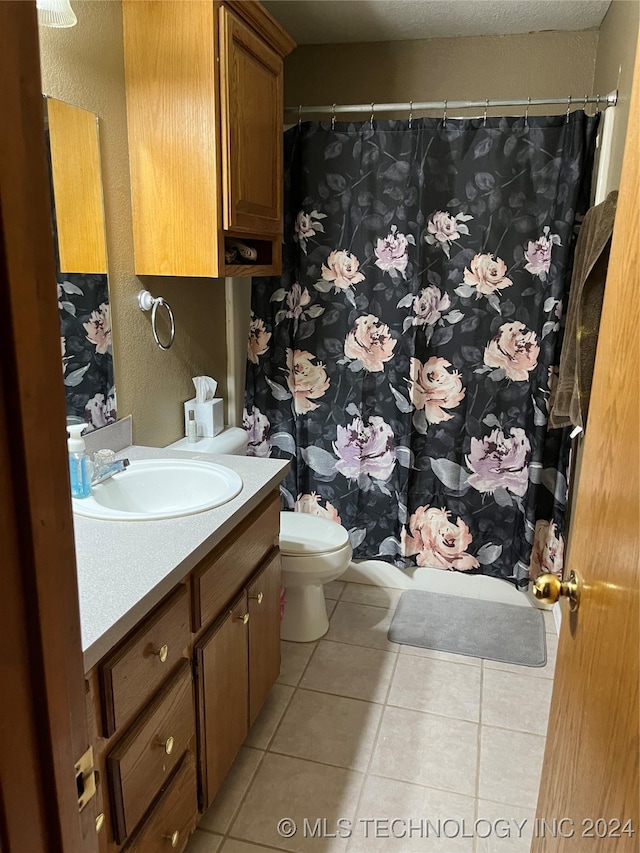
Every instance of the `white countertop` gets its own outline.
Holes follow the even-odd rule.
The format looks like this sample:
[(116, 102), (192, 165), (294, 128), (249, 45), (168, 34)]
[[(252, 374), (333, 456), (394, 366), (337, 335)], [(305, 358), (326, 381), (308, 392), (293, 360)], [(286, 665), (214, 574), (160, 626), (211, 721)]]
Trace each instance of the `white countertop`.
[(237, 472), (244, 483), (239, 495), (224, 505), (198, 514), (170, 519), (137, 522), (105, 521), (74, 515), (74, 525), (84, 667), (86, 673), (106, 654), (157, 604), (278, 485), (287, 472), (289, 463), (285, 461), (131, 446), (116, 454), (120, 458), (138, 459), (161, 458), (201, 458), (223, 465)]

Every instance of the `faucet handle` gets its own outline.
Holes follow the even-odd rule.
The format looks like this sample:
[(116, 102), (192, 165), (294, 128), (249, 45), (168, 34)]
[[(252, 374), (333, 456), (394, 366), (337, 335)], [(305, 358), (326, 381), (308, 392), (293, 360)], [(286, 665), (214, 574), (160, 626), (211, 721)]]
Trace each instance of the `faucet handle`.
[(94, 452), (94, 465), (96, 469), (103, 468), (114, 463), (115, 461), (115, 453), (109, 449), (102, 449)]

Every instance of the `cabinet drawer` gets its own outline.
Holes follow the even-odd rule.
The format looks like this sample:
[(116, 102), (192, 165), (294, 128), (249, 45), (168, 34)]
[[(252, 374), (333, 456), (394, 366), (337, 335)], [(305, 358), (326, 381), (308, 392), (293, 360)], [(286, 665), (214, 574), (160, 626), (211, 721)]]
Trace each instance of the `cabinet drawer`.
[(280, 505), (279, 494), (275, 492), (259, 506), (253, 521), (247, 519), (241, 525), (246, 525), (218, 550), (195, 571), (193, 579), (193, 630), (196, 631), (210, 623), (219, 615), (223, 608), (242, 588), (250, 576), (278, 542)]
[(117, 842), (121, 843), (130, 835), (189, 747), (194, 745), (195, 722), (191, 667), (186, 661), (175, 677), (169, 682), (106, 759), (113, 802), (114, 834)]
[(188, 594), (183, 585), (156, 613), (146, 620), (143, 624), (123, 646), (99, 666), (102, 692), (105, 736), (109, 737), (120, 727), (130, 721), (137, 712), (144, 706), (180, 660), (187, 655), (190, 638)]
[(188, 752), (177, 772), (140, 829), (125, 848), (126, 853), (159, 853), (174, 850), (180, 853), (185, 849), (190, 834), (195, 827), (197, 820), (197, 785), (195, 759), (193, 753)]

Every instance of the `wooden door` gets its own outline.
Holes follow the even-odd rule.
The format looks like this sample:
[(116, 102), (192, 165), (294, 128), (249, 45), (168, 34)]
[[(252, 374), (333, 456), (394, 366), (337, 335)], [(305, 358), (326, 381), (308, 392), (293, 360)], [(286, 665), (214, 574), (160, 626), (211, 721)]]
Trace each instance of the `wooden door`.
[(0, 317), (0, 535), (2, 655), (0, 668), (0, 843), (3, 853), (92, 853), (97, 850), (95, 797), (79, 813), (75, 763), (88, 747), (72, 517), (65, 438), (65, 405), (61, 370), (54, 259), (40, 79), (36, 2), (0, 2), (0, 80)]
[(248, 588), (250, 618), (249, 623), (249, 718), (250, 726), (255, 720), (280, 672), (280, 606), (281, 564), (279, 551), (277, 549), (264, 567)]
[(221, 89), (224, 210), (223, 224), (225, 231), (267, 236), (280, 234), (282, 230), (283, 63), (281, 57), (264, 42), (253, 30), (223, 5), (220, 9), (220, 77)]
[(248, 638), (247, 597), (244, 591), (223, 619), (214, 625), (210, 632), (198, 643), (195, 650), (198, 669), (197, 680), (200, 760), (202, 772), (203, 807), (207, 808), (211, 804), (234, 760), (248, 732)]
[[(557, 666), (532, 853), (557, 851), (635, 853), (639, 846), (640, 814), (638, 803), (639, 555), (639, 396), (640, 262), (638, 214), (640, 207), (640, 136), (637, 118), (640, 114), (640, 49), (637, 54), (629, 127), (600, 333), (582, 466), (567, 564), (582, 577), (583, 587), (579, 610), (572, 615), (564, 607)], [(553, 820), (569, 819), (557, 827), (554, 838)], [(542, 818), (552, 825), (542, 829)]]

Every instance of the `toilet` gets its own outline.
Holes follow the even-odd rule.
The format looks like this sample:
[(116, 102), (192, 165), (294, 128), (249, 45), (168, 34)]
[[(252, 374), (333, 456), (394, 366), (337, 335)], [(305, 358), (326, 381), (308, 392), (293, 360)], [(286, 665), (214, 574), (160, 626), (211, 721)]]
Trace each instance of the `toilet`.
[[(323, 585), (340, 577), (347, 568), (352, 556), (352, 549), (346, 529), (336, 522), (305, 513), (281, 512), (279, 542), (282, 564), (282, 584), (285, 589), (286, 602), (281, 627), (281, 638), (293, 642), (309, 642), (319, 639), (328, 631), (329, 626), (324, 595)], [(172, 444), (168, 448), (197, 452), (246, 455), (247, 435), (243, 428), (229, 427), (213, 438), (202, 438), (192, 445), (184, 438)]]

